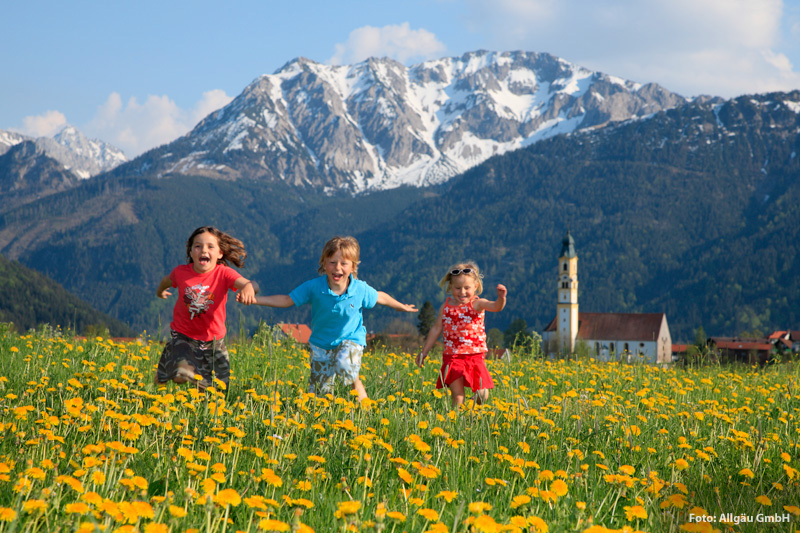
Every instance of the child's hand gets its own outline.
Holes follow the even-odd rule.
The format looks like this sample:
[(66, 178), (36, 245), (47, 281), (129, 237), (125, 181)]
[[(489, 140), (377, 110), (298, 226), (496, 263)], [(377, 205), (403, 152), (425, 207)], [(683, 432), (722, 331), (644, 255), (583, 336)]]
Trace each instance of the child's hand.
[(498, 283), (497, 288), (498, 299), (505, 299), (507, 294), (507, 288), (503, 285)]
[(158, 293), (157, 295), (159, 298), (166, 299), (170, 296), (171, 296), (171, 291), (170, 293), (169, 289), (164, 289), (164, 290)]
[(407, 312), (418, 312), (418, 310), (414, 304), (402, 304), (401, 302), (399, 310)]
[(241, 303), (244, 305), (250, 305), (256, 303), (255, 290), (252, 283), (247, 283), (237, 294), (236, 298), (237, 302)]
[(415, 361), (416, 365), (420, 367), (423, 365), (424, 361), (427, 356), (427, 354), (421, 352), (416, 356)]

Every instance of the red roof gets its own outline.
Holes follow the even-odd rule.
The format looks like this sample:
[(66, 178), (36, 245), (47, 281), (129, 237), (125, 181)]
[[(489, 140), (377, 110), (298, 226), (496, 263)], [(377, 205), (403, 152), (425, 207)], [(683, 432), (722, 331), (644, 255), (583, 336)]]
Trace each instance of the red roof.
[(723, 341), (713, 341), (714, 345), (719, 349), (738, 350), (747, 350), (768, 351), (772, 349), (772, 345), (769, 343), (762, 343), (751, 341), (736, 340), (730, 341)]
[(579, 327), (577, 339), (590, 340), (628, 340), (653, 341), (658, 338), (664, 317), (663, 313), (636, 314), (631, 313), (579, 313)]
[(785, 338), (788, 332), (786, 331), (776, 331), (772, 333), (767, 337), (771, 340), (775, 340)]
[(688, 348), (688, 344), (679, 344), (673, 343), (672, 346), (672, 352), (676, 354), (681, 353), (686, 353)]
[[(623, 340), (654, 341), (660, 332), (665, 315), (661, 313), (591, 313), (579, 312), (578, 318), (579, 324), (577, 339), (582, 340)], [(544, 331), (556, 331), (556, 319), (553, 319)]]
[(279, 328), (287, 335), (292, 337), (296, 341), (300, 343), (308, 343), (311, 333), (309, 326), (302, 324), (278, 324)]

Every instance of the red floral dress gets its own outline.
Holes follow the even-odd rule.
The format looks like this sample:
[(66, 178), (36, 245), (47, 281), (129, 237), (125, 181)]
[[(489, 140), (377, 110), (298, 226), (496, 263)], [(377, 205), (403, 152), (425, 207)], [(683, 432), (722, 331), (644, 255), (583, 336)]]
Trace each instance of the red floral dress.
[(440, 388), (453, 382), (460, 378), (464, 378), (465, 385), (474, 390), (494, 388), (494, 384), (485, 364), (485, 354), (487, 350), (484, 317), (484, 312), (479, 313), (474, 309), (472, 301), (462, 305), (451, 305), (449, 297), (445, 303), (442, 313), (442, 327), (444, 342), (444, 350), (443, 361), (436, 387)]

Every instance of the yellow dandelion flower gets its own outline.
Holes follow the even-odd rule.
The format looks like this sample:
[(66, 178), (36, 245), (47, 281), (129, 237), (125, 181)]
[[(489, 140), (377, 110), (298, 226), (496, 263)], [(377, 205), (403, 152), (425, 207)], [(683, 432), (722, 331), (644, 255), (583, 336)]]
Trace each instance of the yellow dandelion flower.
[(315, 462), (320, 464), (324, 464), (326, 461), (326, 459), (320, 456), (314, 455), (312, 455), (307, 458), (310, 461)]
[(25, 470), (25, 475), (34, 479), (41, 480), (46, 477), (45, 471), (37, 467), (32, 467)]
[(783, 509), (792, 514), (796, 516), (800, 516), (800, 507), (794, 506), (784, 506)]
[(435, 522), (439, 520), (439, 513), (432, 509), (426, 508), (417, 510), (417, 514), (431, 522)]
[(516, 509), (520, 507), (528, 504), (531, 502), (531, 498), (526, 495), (518, 495), (513, 498), (510, 506), (512, 509)]
[(312, 487), (312, 485), (310, 481), (298, 481), (295, 485), (295, 489), (302, 491), (310, 491)]
[(539, 473), (538, 478), (541, 481), (552, 481), (554, 478), (554, 474), (552, 471), (548, 470), (544, 470)]
[(757, 497), (756, 496), (755, 501), (758, 503), (765, 506), (771, 506), (772, 502), (770, 498), (765, 495), (761, 495)]
[(439, 522), (432, 524), (430, 528), (423, 533), (449, 533), (450, 529), (448, 528), (446, 524)]
[(526, 520), (529, 527), (529, 531), (532, 533), (548, 533), (550, 527), (542, 519), (536, 516), (529, 516)]
[(442, 491), (438, 493), (436, 497), (439, 498), (444, 499), (447, 503), (451, 503), (458, 495), (460, 493), (453, 491)]
[(0, 507), (0, 521), (10, 522), (16, 519), (17, 513), (13, 509), (4, 507)]
[(236, 507), (240, 504), (242, 500), (238, 492), (234, 489), (225, 489), (220, 491), (214, 498), (214, 502), (219, 505), (224, 506), (231, 506)]
[(791, 462), (791, 457), (788, 453), (784, 452), (783, 451), (780, 455), (781, 459), (786, 462)]
[(357, 513), (361, 506), (361, 501), (346, 501), (344, 502), (340, 502), (338, 506), (338, 512), (342, 515), (348, 515)]
[(486, 502), (473, 502), (468, 505), (469, 512), (477, 515), (483, 513), (492, 509), (492, 505)]
[(144, 526), (144, 533), (169, 533), (169, 528), (166, 524), (151, 522)]
[(93, 491), (89, 491), (81, 496), (81, 500), (97, 507), (101, 505), (104, 499), (97, 493)]
[(748, 468), (744, 468), (738, 472), (739, 475), (751, 479), (755, 478), (754, 477), (754, 473)]
[(36, 511), (42, 512), (47, 509), (47, 504), (44, 500), (38, 499), (28, 500), (23, 503), (23, 511), (27, 513), (32, 513)]
[(647, 519), (648, 516), (646, 511), (643, 506), (638, 505), (636, 506), (625, 506), (624, 509), (627, 521), (632, 521), (636, 519)]
[(674, 465), (676, 470), (682, 471), (683, 470), (687, 469), (689, 466), (688, 462), (684, 459), (680, 459), (676, 460)]
[(386, 513), (386, 516), (391, 519), (395, 520), (399, 522), (405, 522), (406, 520), (406, 516), (402, 513), (395, 511), (391, 511)]
[(187, 510), (182, 507), (181, 507), (174, 505), (169, 505), (169, 514), (174, 517), (178, 518), (182, 518), (186, 516), (187, 514)]
[(481, 515), (474, 518), (473, 525), (475, 530), (481, 533), (498, 533), (502, 530), (502, 526), (496, 522), (493, 518), (487, 515)]
[(264, 519), (258, 522), (258, 528), (270, 532), (285, 532), (290, 531), (290, 525), (284, 522), (276, 520), (270, 519)]
[(622, 473), (626, 475), (631, 476), (635, 473), (635, 469), (633, 466), (629, 465), (622, 465), (619, 469)]
[(409, 484), (413, 481), (413, 477), (411, 475), (406, 469), (402, 468), (397, 468), (398, 475), (401, 479), (403, 481), (408, 484)]
[(783, 464), (782, 466), (786, 474), (789, 478), (791, 480), (795, 479), (798, 475), (799, 474), (798, 470), (791, 467), (787, 464)]
[(550, 489), (556, 496), (561, 497), (565, 496), (568, 492), (568, 487), (566, 483), (561, 479), (557, 479), (550, 485)]
[(76, 502), (74, 503), (70, 503), (65, 506), (65, 512), (68, 514), (80, 514), (82, 515), (87, 513), (90, 509), (88, 505), (82, 502)]

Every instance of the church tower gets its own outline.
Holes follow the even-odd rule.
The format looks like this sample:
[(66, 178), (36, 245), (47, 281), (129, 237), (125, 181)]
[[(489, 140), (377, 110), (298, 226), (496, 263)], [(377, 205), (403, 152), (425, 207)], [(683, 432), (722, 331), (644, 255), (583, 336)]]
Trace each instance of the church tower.
[(558, 275), (558, 293), (556, 323), (556, 333), (559, 349), (562, 353), (573, 353), (578, 332), (578, 297), (577, 256), (575, 251), (574, 240), (568, 231), (562, 242), (562, 247), (559, 258)]

